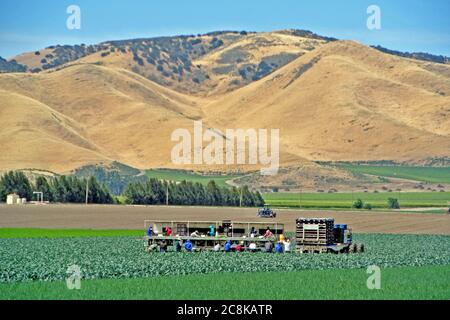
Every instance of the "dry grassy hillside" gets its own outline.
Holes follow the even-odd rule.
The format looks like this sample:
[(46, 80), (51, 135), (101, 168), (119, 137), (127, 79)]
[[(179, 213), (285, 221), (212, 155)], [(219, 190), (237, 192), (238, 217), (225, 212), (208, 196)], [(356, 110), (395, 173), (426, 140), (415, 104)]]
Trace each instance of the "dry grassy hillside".
[(2, 142), (2, 152), (0, 158), (0, 169), (18, 169), (29, 168), (50, 169), (58, 172), (65, 171), (68, 166), (77, 167), (91, 162), (110, 161), (101, 152), (98, 147), (81, 135), (83, 131), (78, 123), (44, 104), (31, 98), (18, 94), (0, 90), (0, 138)]
[(306, 53), (322, 46), (327, 41), (316, 39), (310, 39), (288, 34), (284, 34), (276, 33), (263, 33), (251, 34), (218, 49), (194, 61), (194, 64), (199, 66), (210, 75), (212, 86), (207, 95), (224, 93), (232, 90), (260, 79), (302, 55)]
[[(393, 178), (385, 179), (379, 179), (379, 177), (361, 174), (357, 174), (331, 166), (323, 164), (311, 163), (312, 162), (301, 165), (282, 167), (276, 176), (262, 176), (259, 172), (251, 173), (233, 181), (236, 185), (249, 185), (257, 189), (270, 192), (276, 187), (279, 191), (298, 192), (328, 192), (332, 193), (341, 192), (355, 192), (356, 190), (368, 192), (378, 192), (382, 190), (386, 191), (391, 190), (407, 192), (416, 192), (421, 185), (420, 182), (404, 179)], [(428, 185), (429, 190), (443, 188), (450, 188), (449, 184), (437, 184), (433, 185)]]
[(83, 65), (67, 68), (56, 72), (36, 75), (10, 74), (0, 76), (2, 124), (1, 134), (4, 141), (9, 141), (0, 157), (2, 167), (28, 167), (60, 171), (66, 171), (77, 167), (82, 164), (96, 162), (107, 159), (114, 159), (138, 167), (164, 166), (170, 159), (170, 135), (174, 128), (191, 126), (192, 119), (200, 118), (196, 100), (164, 88), (148, 80), (122, 69), (114, 69), (96, 66)]
[(62, 46), (54, 46), (38, 51), (21, 54), (13, 58), (20, 64), (26, 66), (30, 72), (44, 72), (48, 70), (60, 69), (75, 64), (92, 64), (126, 69), (164, 86), (185, 93), (207, 95), (226, 92), (245, 85), (263, 77), (308, 51), (313, 50), (328, 41), (312, 33), (297, 35), (293, 32), (281, 32), (263, 33), (215, 32), (202, 35), (179, 36), (104, 42), (98, 45)]
[(404, 160), (448, 155), (450, 148), (450, 98), (447, 92), (450, 88), (450, 78), (443, 72), (431, 71), (426, 66), (431, 64), (407, 60), (384, 54), (353, 42), (341, 41), (330, 43), (297, 59), (269, 76), (231, 93), (206, 106), (203, 111), (211, 124), (219, 118), (218, 127), (281, 128), (282, 149), (311, 160), (372, 160), (391, 159)]
[[(225, 33), (181, 38), (105, 43), (95, 52), (40, 73), (22, 73), (0, 74), (0, 135), (2, 142), (0, 169), (35, 168), (63, 172), (88, 164), (115, 160), (137, 168), (172, 167), (170, 152), (175, 143), (170, 140), (173, 129), (193, 127), (193, 120), (203, 119), (205, 128), (278, 128), (281, 135), (281, 162), (283, 166), (305, 164), (313, 160), (416, 160), (450, 155), (450, 66), (392, 56), (350, 41), (331, 41), (293, 32), (275, 32), (258, 34)], [(255, 170), (254, 166), (186, 166), (185, 169), (218, 170)], [(20, 56), (19, 62), (35, 66), (37, 54)], [(182, 55), (176, 55), (178, 48), (186, 48)], [(202, 74), (202, 81), (192, 81)]]

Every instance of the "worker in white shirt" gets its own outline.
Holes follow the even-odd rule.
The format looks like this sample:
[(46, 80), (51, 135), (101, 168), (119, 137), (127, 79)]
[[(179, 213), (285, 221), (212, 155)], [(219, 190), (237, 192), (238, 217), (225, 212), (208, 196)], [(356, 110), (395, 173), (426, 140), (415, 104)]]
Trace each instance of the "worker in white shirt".
[(290, 252), (291, 248), (291, 244), (289, 239), (285, 240), (283, 242), (284, 247), (284, 251), (285, 253)]

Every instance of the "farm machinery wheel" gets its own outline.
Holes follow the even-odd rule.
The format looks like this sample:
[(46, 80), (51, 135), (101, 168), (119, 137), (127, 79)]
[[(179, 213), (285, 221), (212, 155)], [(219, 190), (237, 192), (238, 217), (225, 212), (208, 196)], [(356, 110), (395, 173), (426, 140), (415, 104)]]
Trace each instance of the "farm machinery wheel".
[(349, 253), (363, 253), (365, 249), (364, 244), (357, 244), (356, 243), (352, 244), (349, 248)]

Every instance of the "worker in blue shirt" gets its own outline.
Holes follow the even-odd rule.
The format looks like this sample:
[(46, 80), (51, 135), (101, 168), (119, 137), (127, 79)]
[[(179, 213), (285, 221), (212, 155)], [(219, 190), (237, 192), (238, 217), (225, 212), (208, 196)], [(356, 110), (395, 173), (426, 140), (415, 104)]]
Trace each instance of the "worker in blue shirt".
[(153, 231), (152, 227), (150, 226), (147, 231), (147, 235), (150, 237), (152, 237)]
[(189, 241), (191, 240), (187, 240), (185, 244), (185, 250), (188, 252), (192, 252), (193, 247), (191, 242)]
[(226, 252), (230, 252), (231, 250), (231, 242), (229, 239), (224, 246), (224, 251)]
[(215, 236), (215, 227), (212, 225), (210, 225), (210, 231), (208, 232), (208, 236), (213, 237)]
[(280, 242), (278, 242), (275, 247), (276, 254), (277, 253), (283, 253), (283, 244)]

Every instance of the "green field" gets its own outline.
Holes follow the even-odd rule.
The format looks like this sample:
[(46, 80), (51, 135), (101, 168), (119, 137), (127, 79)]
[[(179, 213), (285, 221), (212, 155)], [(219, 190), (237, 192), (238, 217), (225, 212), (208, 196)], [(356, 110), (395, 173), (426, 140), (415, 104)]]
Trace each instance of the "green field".
[(375, 208), (387, 208), (387, 202), (388, 198), (398, 198), (401, 208), (416, 207), (446, 207), (450, 198), (450, 192), (397, 192), (369, 193), (360, 192), (356, 193), (273, 193), (263, 194), (263, 198), (268, 205), (276, 207), (329, 208), (351, 208), (354, 201), (361, 199), (365, 203), (369, 203)]
[(369, 290), (366, 285), (368, 276), (365, 269), (337, 270), (308, 270), (296, 272), (282, 272), (239, 274), (214, 274), (160, 277), (125, 279), (82, 280), (80, 290), (68, 290), (65, 281), (45, 282), (33, 282), (6, 284), (0, 284), (0, 299), (62, 299), (66, 300), (75, 299), (120, 299), (185, 300), (202, 299), (235, 300), (313, 299), (450, 299), (450, 266), (428, 266), (424, 267), (410, 267), (386, 268), (381, 270), (381, 290)]
[(450, 167), (419, 167), (397, 166), (387, 166), (367, 165), (345, 164), (340, 164), (336, 167), (350, 171), (354, 173), (367, 174), (384, 177), (399, 178), (432, 183), (450, 183)]
[(354, 234), (355, 243), (364, 243), (366, 251), (362, 253), (346, 255), (335, 255), (331, 254), (313, 255), (292, 253), (284, 254), (251, 253), (247, 252), (226, 254), (213, 252), (191, 253), (184, 252), (176, 253), (173, 248), (169, 247), (170, 252), (164, 254), (156, 253), (147, 253), (144, 249), (142, 237), (83, 237), (61, 238), (20, 238), (0, 239), (0, 283), (8, 283), (38, 281), (58, 281), (66, 279), (68, 266), (77, 265), (83, 270), (83, 277), (90, 280), (107, 279), (142, 278), (160, 276), (178, 276), (192, 274), (273, 272), (293, 272), (305, 270), (348, 269), (357, 269), (374, 264), (384, 268), (410, 266), (450, 265), (450, 237), (434, 235), (398, 235), (376, 234)]
[[(356, 254), (318, 254), (216, 253), (212, 252), (194, 253), (146, 253), (143, 247), (142, 231), (90, 230), (0, 229), (0, 299), (242, 299), (448, 299), (450, 295), (450, 237), (433, 235), (354, 234), (354, 240), (358, 243), (365, 243), (366, 252)], [(65, 283), (68, 266), (76, 264), (82, 271), (81, 290), (68, 290)], [(381, 290), (369, 290), (366, 285), (367, 278), (366, 267), (377, 264), (381, 269)], [(120, 236), (123, 231), (131, 236)]]
[(0, 238), (6, 239), (23, 238), (57, 238), (80, 237), (113, 237), (136, 236), (143, 236), (145, 232), (142, 230), (101, 230), (79, 229), (47, 229), (25, 228), (0, 228)]
[(230, 187), (226, 182), (239, 176), (235, 175), (210, 175), (206, 176), (187, 171), (166, 169), (153, 169), (146, 171), (146, 175), (150, 178), (155, 178), (163, 180), (167, 180), (179, 182), (184, 181), (184, 180), (194, 182), (192, 183), (198, 182), (206, 185), (209, 181), (214, 180), (218, 186), (223, 187)]

